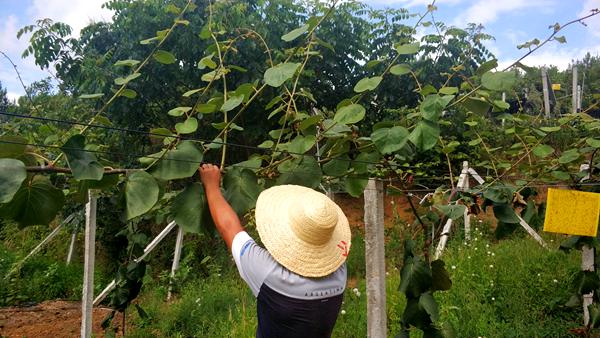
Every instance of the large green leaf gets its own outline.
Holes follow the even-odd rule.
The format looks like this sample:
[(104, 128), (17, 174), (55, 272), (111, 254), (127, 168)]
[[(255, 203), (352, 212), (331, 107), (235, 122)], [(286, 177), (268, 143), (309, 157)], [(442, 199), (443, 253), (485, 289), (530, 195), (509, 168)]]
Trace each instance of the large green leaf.
[(439, 259), (432, 262), (431, 261), (432, 279), (432, 291), (445, 291), (451, 289), (452, 283), (448, 271), (446, 270), (444, 261)]
[(192, 109), (192, 107), (186, 106), (184, 107), (177, 107), (170, 110), (169, 110), (167, 114), (171, 116), (176, 116), (176, 117), (184, 115), (184, 114)]
[(323, 172), (327, 175), (336, 177), (344, 175), (347, 171), (349, 167), (350, 163), (349, 156), (345, 154), (338, 157), (333, 158), (326, 163), (322, 166)]
[(577, 150), (578, 149), (570, 149), (568, 150), (563, 152), (558, 160), (560, 164), (565, 164), (570, 163), (578, 159), (580, 155)]
[(432, 293), (430, 292), (426, 292), (422, 294), (421, 294), (419, 298), (419, 306), (425, 310), (430, 317), (431, 321), (435, 322), (439, 320), (439, 310), (438, 305), (433, 297)]
[(289, 161), (284, 162), (280, 165), (278, 167), (280, 174), (276, 181), (276, 185), (289, 184), (293, 184), (306, 186), (312, 188), (317, 187), (321, 181), (322, 173), (320, 168), (315, 158), (310, 155)]
[(488, 199), (497, 204), (506, 204), (511, 203), (513, 199), (514, 189), (510, 187), (502, 185), (494, 186), (488, 188), (484, 190), (483, 194), (484, 198)]
[(125, 210), (126, 219), (129, 220), (145, 213), (151, 209), (155, 205), (158, 200), (159, 192), (159, 187), (153, 176), (144, 171), (137, 171), (127, 176), (124, 189), (126, 204), (126, 212)]
[(349, 124), (354, 124), (364, 119), (366, 111), (362, 105), (358, 104), (351, 104), (338, 109), (333, 119), (333, 120), (339, 123), (348, 125)]
[(411, 68), (410, 65), (406, 64), (399, 64), (395, 65), (390, 68), (390, 72), (391, 74), (400, 76), (403, 75), (408, 74), (411, 72)]
[(164, 64), (172, 64), (176, 62), (176, 60), (175, 56), (171, 53), (167, 51), (162, 50), (158, 50), (153, 54), (153, 58), (157, 61)]
[(488, 102), (488, 101), (483, 98), (475, 97), (468, 97), (462, 104), (466, 109), (475, 113), (479, 114), (483, 114), (487, 112), (491, 106)]
[(8, 203), (18, 191), (22, 183), (27, 177), (25, 166), (21, 161), (15, 159), (3, 158), (0, 161), (0, 203)]
[(122, 85), (126, 84), (142, 75), (140, 74), (142, 73), (134, 73), (124, 77), (126, 78), (120, 77), (116, 78), (114, 81), (116, 85)]
[(551, 146), (544, 144), (540, 144), (533, 148), (532, 153), (536, 156), (542, 158), (544, 158), (550, 155), (554, 152), (554, 150)]
[(434, 205), (434, 207), (442, 212), (445, 216), (454, 220), (459, 219), (457, 218), (463, 217), (466, 206), (462, 205)]
[(371, 152), (363, 152), (358, 155), (352, 163), (352, 167), (356, 174), (365, 174), (374, 166), (373, 163), (377, 163), (380, 159), (380, 154), (376, 151)]
[(403, 55), (408, 55), (417, 53), (419, 50), (420, 45), (419, 42), (415, 42), (417, 43), (413, 43), (398, 45), (396, 45), (395, 48), (398, 54)]
[(309, 24), (306, 24), (302, 26), (293, 30), (286, 34), (281, 37), (281, 39), (287, 42), (288, 42), (292, 41), (300, 36), (306, 32), (307, 32), (310, 26)]
[(310, 135), (306, 136), (298, 135), (291, 141), (288, 147), (289, 152), (295, 155), (300, 154), (304, 154), (314, 146), (316, 142), (316, 138), (314, 135)]
[(519, 223), (520, 221), (515, 212), (515, 211), (510, 204), (498, 204), (493, 206), (494, 216), (501, 222), (511, 224)]
[(492, 60), (482, 63), (479, 67), (476, 72), (476, 74), (481, 76), (482, 75), (497, 67), (498, 65), (498, 63), (496, 59), (492, 59)]
[(510, 91), (516, 83), (516, 76), (515, 72), (511, 71), (504, 72), (487, 72), (483, 74), (481, 79), (482, 85), (488, 89), (498, 91)]
[(586, 139), (586, 143), (592, 147), (596, 148), (600, 148), (600, 140), (590, 137)]
[(62, 208), (64, 204), (65, 200), (63, 192), (52, 185), (48, 178), (44, 176), (35, 176), (29, 184), (23, 184), (15, 194), (10, 202), (0, 207), (0, 215), (17, 221), (21, 227), (32, 225), (45, 225), (50, 223)]
[(182, 141), (175, 150), (168, 151), (164, 158), (158, 162), (156, 166), (152, 169), (151, 174), (155, 177), (162, 180), (170, 180), (191, 177), (197, 170), (203, 158), (202, 152), (196, 147), (192, 141)]
[(364, 178), (347, 177), (344, 182), (344, 187), (346, 192), (352, 196), (354, 197), (358, 197), (362, 195), (368, 183), (368, 179)]
[(383, 154), (391, 153), (399, 150), (404, 147), (408, 139), (409, 134), (407, 129), (403, 127), (399, 126), (395, 126), (391, 128), (381, 128), (376, 130), (371, 134), (371, 138), (373, 142), (379, 151)]
[(427, 120), (421, 120), (417, 125), (411, 133), (408, 138), (418, 149), (422, 151), (426, 151), (434, 147), (438, 140), (440, 134), (440, 130), (438, 124)]
[(355, 92), (360, 93), (365, 91), (372, 90), (376, 89), (382, 80), (383, 78), (380, 76), (376, 76), (374, 77), (369, 77), (361, 79), (355, 86), (354, 89)]
[(407, 257), (401, 270), (401, 282), (399, 287), (399, 291), (406, 293), (407, 296), (412, 297), (419, 297), (421, 293), (429, 290), (432, 284), (432, 274), (429, 265), (418, 257)]
[(61, 148), (61, 149), (66, 156), (74, 178), (78, 180), (101, 180), (105, 169), (97, 160), (96, 156), (92, 153), (84, 150), (85, 144), (85, 136), (78, 134), (71, 137)]
[(440, 117), (443, 110), (454, 97), (453, 95), (440, 96), (437, 94), (431, 94), (426, 97), (423, 101), (420, 106), (420, 110), (422, 115), (424, 119), (432, 121), (437, 122)]
[(254, 172), (248, 169), (237, 167), (233, 167), (228, 170), (223, 179), (223, 186), (225, 191), (224, 196), (239, 216), (244, 214), (255, 206), (257, 198), (261, 191), (261, 188)]
[(281, 63), (277, 65), (266, 70), (264, 74), (264, 79), (266, 84), (273, 87), (278, 87), (282, 85), (286, 81), (292, 78), (296, 71), (300, 65), (299, 63)]
[(244, 95), (236, 95), (238, 96), (233, 96), (227, 99), (223, 104), (220, 110), (223, 112), (228, 112), (234, 109), (242, 103), (244, 99)]
[(174, 217), (174, 221), (187, 232), (193, 233), (197, 233), (201, 232), (202, 226), (202, 222), (205, 212), (209, 212), (206, 203), (206, 198), (202, 184), (198, 182), (188, 186), (175, 197), (171, 206), (171, 212)]
[(180, 134), (188, 134), (192, 133), (196, 131), (198, 127), (198, 120), (194, 117), (188, 117), (184, 122), (176, 123), (175, 127), (176, 131)]
[(28, 140), (22, 137), (13, 135), (5, 135), (0, 137), (0, 158), (17, 158), (21, 156), (25, 153), (28, 141)]

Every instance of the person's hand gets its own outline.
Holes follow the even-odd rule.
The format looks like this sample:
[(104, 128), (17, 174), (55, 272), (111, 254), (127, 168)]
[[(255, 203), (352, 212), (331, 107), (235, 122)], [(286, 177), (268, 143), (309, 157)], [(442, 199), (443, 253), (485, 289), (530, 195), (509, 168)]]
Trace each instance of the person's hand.
[(219, 189), (220, 185), (221, 175), (220, 169), (218, 166), (211, 164), (202, 164), (199, 169), (201, 180), (205, 188), (206, 189), (215, 188)]

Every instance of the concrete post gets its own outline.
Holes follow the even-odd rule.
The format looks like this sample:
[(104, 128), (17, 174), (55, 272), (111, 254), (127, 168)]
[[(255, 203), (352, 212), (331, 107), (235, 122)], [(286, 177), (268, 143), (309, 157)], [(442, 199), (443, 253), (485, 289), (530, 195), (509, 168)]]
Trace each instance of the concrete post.
[(543, 95), (544, 103), (545, 117), (548, 117), (547, 118), (551, 116), (550, 106), (549, 95), (549, 86), (548, 82), (547, 69), (543, 66), (541, 70), (542, 75)]
[(367, 288), (367, 337), (372, 338), (379, 338), (387, 336), (387, 328), (385, 268), (384, 231), (383, 182), (370, 178), (364, 193), (365, 231), (366, 278)]
[(88, 190), (88, 202), (86, 206), (85, 244), (84, 257), (84, 277), (83, 282), (82, 307), (81, 338), (90, 338), (92, 334), (92, 327), (93, 323), (92, 318), (93, 303), (94, 281), (95, 242), (96, 224), (96, 195), (92, 190)]

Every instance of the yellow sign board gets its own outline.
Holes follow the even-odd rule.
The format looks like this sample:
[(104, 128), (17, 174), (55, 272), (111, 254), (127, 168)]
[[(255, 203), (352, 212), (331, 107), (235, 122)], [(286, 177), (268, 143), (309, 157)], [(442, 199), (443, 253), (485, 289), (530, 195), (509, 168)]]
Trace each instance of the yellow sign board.
[(557, 91), (561, 90), (561, 84), (552, 84), (552, 89), (553, 91)]
[(549, 187), (547, 197), (547, 203), (544, 226), (544, 231), (549, 232), (595, 237), (597, 234), (600, 211), (600, 194), (570, 190), (553, 189)]

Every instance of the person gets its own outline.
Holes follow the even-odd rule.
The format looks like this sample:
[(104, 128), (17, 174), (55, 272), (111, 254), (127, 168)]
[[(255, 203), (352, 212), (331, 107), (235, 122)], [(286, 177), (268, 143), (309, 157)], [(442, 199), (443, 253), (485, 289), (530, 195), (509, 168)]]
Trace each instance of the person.
[(257, 338), (321, 338), (330, 337), (341, 307), (347, 276), (346, 261), (351, 244), (351, 236), (347, 218), (339, 207), (325, 195), (309, 188), (295, 185), (280, 185), (264, 190), (257, 199), (255, 213), (257, 232), (265, 248), (261, 247), (245, 232), (237, 215), (225, 199), (220, 188), (221, 175), (219, 167), (209, 164), (202, 164), (199, 170), (211, 215), (218, 231), (231, 251), (240, 275), (250, 288), (257, 301)]

